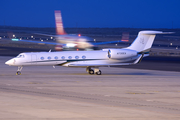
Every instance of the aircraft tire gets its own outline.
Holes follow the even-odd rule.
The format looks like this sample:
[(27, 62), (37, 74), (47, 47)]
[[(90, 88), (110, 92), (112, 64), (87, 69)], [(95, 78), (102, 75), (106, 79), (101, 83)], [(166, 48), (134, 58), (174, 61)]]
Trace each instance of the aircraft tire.
[(89, 72), (90, 75), (94, 74), (94, 70), (90, 69)]
[(17, 71), (16, 75), (21, 75), (21, 72), (19, 71)]
[(97, 75), (101, 75), (101, 70), (97, 71), (99, 72), (96, 72)]

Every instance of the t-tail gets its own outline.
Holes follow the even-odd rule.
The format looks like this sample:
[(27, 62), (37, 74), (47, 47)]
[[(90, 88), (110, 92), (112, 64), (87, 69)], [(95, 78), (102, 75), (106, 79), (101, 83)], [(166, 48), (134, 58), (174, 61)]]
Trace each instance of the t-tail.
[(62, 12), (58, 10), (56, 11), (55, 12), (55, 19), (56, 27), (56, 31), (57, 35), (63, 35), (67, 34), (64, 30), (63, 25), (61, 13)]
[(126, 48), (129, 49), (134, 50), (140, 53), (144, 53), (149, 52), (151, 47), (152, 47), (153, 42), (155, 38), (156, 34), (172, 34), (172, 32), (168, 32), (156, 31), (140, 31), (137, 37), (132, 44), (128, 47)]

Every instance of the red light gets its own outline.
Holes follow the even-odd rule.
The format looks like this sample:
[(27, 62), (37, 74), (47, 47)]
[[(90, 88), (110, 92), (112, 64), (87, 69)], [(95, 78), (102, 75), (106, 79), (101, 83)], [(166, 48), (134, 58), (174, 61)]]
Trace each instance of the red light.
[(81, 35), (82, 34), (78, 34), (79, 38)]
[(128, 42), (130, 40), (122, 40), (120, 41)]
[(76, 50), (79, 51), (79, 49)]

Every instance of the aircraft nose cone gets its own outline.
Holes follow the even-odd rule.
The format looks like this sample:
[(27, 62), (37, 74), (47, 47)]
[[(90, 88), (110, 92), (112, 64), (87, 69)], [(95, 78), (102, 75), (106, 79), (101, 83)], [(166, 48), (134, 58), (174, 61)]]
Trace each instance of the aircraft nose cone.
[(6, 62), (4, 63), (8, 65), (13, 65), (14, 63), (14, 59), (11, 59)]

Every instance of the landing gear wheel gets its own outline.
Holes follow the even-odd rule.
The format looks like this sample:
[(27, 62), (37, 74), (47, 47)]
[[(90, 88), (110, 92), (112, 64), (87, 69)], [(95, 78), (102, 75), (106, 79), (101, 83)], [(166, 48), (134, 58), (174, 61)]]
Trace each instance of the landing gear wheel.
[(16, 75), (21, 75), (21, 72), (19, 71), (17, 71)]
[(99, 72), (96, 72), (97, 75), (101, 75), (101, 70), (97, 71)]
[(17, 69), (16, 75), (21, 75), (21, 71), (23, 67), (24, 66), (18, 66), (18, 71)]
[(90, 69), (89, 72), (89, 74), (92, 74), (90, 75), (94, 74), (94, 70)]

